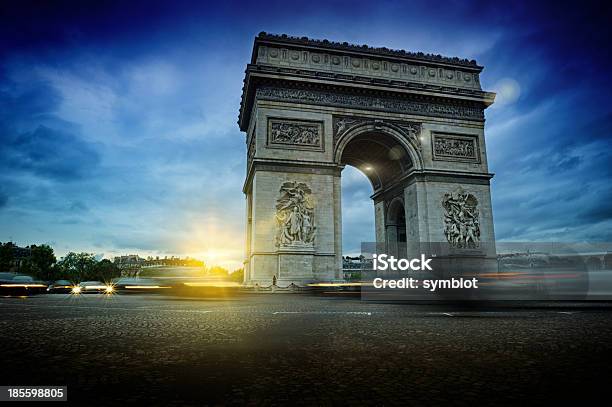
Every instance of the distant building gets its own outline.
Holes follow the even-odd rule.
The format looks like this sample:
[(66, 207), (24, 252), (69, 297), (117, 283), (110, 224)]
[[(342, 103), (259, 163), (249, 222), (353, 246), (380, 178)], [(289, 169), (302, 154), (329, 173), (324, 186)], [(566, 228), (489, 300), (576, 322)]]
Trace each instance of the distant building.
[(373, 267), (373, 259), (361, 255), (356, 257), (346, 256), (342, 256), (342, 267), (343, 277), (345, 281), (354, 281), (362, 279), (362, 272), (367, 271), (371, 271)]
[(373, 265), (372, 259), (368, 259), (361, 255), (356, 257), (344, 256), (343, 259), (343, 270), (357, 270), (372, 269)]
[(167, 267), (204, 267), (204, 261), (199, 260), (188, 257), (184, 258), (175, 257), (175, 256), (161, 258), (158, 256), (155, 257), (149, 256), (145, 259), (135, 254), (128, 254), (130, 255), (125, 255), (114, 257), (113, 261), (119, 269), (132, 271), (126, 274), (134, 274), (134, 270), (138, 271), (142, 268)]
[(114, 257), (113, 262), (120, 268), (129, 267), (140, 266), (144, 265), (145, 261), (146, 260), (137, 255), (132, 254), (126, 255)]

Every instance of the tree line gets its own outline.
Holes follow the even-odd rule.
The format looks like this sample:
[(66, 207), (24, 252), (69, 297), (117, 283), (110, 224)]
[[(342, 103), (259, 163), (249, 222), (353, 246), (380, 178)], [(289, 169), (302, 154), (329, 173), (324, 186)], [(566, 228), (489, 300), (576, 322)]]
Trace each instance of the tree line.
[(14, 272), (29, 275), (43, 281), (68, 280), (72, 282), (78, 282), (90, 280), (103, 281), (108, 281), (121, 275), (121, 271), (114, 263), (107, 259), (97, 260), (93, 253), (80, 253), (70, 252), (57, 261), (53, 248), (47, 244), (31, 245), (25, 248), (18, 247), (12, 242), (6, 243), (0, 243), (0, 272)]
[[(120, 277), (122, 273), (117, 264), (107, 259), (97, 260), (93, 254), (84, 252), (79, 253), (70, 252), (58, 260), (52, 247), (45, 244), (28, 246), (24, 248), (16, 246), (13, 242), (0, 243), (0, 272), (11, 272), (29, 275), (39, 280), (46, 281), (66, 280), (76, 283), (84, 281), (100, 281), (107, 282), (116, 277)], [(245, 271), (241, 268), (231, 273), (225, 268), (218, 266), (207, 267), (201, 262), (205, 274), (221, 276), (225, 279), (241, 283)]]

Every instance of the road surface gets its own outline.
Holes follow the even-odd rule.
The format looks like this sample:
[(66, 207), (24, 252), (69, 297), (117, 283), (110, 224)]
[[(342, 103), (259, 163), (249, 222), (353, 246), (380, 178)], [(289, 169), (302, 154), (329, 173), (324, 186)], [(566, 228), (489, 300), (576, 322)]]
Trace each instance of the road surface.
[(67, 385), (69, 404), (109, 405), (115, 400), (152, 405), (339, 405), (429, 405), (538, 404), (562, 400), (584, 401), (603, 393), (607, 398), (612, 370), (612, 306), (608, 304), (514, 304), (510, 307), (459, 307), (452, 305), (377, 304), (361, 302), (358, 298), (309, 296), (297, 294), (258, 294), (225, 298), (178, 298), (149, 295), (44, 295), (27, 298), (0, 298), (0, 350), (2, 354), (2, 385)]

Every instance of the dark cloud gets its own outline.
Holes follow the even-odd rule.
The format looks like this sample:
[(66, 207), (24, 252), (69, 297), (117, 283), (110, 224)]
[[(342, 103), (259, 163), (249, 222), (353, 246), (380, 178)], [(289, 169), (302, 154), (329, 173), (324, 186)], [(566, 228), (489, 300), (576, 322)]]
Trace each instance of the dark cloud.
[(16, 82), (8, 78), (0, 84), (0, 155), (2, 159), (1, 165), (8, 173), (22, 171), (32, 173), (39, 177), (64, 181), (82, 178), (99, 163), (99, 156), (93, 146), (66, 129), (79, 127), (58, 118), (58, 111), (63, 100), (61, 93), (47, 81), (36, 78), (30, 80)]
[(58, 90), (51, 86), (48, 81), (38, 80), (30, 80), (18, 83), (7, 78), (0, 83), (0, 125), (3, 131), (0, 134), (0, 138), (4, 138), (10, 135), (6, 133), (14, 130), (18, 126), (41, 120), (50, 118), (57, 110), (62, 101), (62, 98)]
[(558, 146), (559, 148), (548, 149), (546, 145), (541, 153), (533, 153), (520, 160), (524, 164), (519, 170), (522, 176), (529, 177), (535, 171), (541, 170), (553, 176), (562, 174), (569, 171), (575, 171), (580, 165), (584, 158), (577, 155), (575, 151), (564, 146)]
[[(493, 196), (496, 235), (498, 239), (607, 239), (611, 234), (600, 224), (611, 221), (608, 191), (612, 176), (612, 115), (609, 110), (609, 100), (612, 95), (612, 81), (607, 70), (611, 59), (610, 48), (605, 45), (611, 36), (611, 25), (603, 22), (607, 18), (600, 5), (587, 3), (570, 14), (560, 6), (543, 13), (543, 7), (537, 6), (520, 20), (521, 29), (506, 30), (497, 43), (479, 59), (486, 67), (483, 77), (486, 86), (493, 86), (500, 78), (514, 78), (521, 86), (520, 98), (510, 106), (497, 106), (487, 110), (487, 120), (494, 130), (488, 133), (489, 166), (495, 174)], [(509, 26), (518, 27), (518, 20)]]
[(597, 199), (588, 200), (577, 214), (577, 221), (584, 223), (597, 223), (612, 219), (612, 189), (609, 188), (609, 184), (601, 190), (598, 190), (590, 195)]
[(591, 120), (584, 124), (581, 130), (585, 137), (592, 141), (602, 140), (612, 144), (612, 112), (605, 112), (604, 114)]
[(69, 181), (82, 178), (90, 174), (100, 160), (99, 155), (90, 143), (85, 142), (72, 134), (42, 126), (38, 126), (34, 131), (22, 133), (6, 140), (0, 148), (0, 153), (4, 158), (4, 165), (15, 170), (29, 171), (40, 177), (54, 179), (60, 181)]

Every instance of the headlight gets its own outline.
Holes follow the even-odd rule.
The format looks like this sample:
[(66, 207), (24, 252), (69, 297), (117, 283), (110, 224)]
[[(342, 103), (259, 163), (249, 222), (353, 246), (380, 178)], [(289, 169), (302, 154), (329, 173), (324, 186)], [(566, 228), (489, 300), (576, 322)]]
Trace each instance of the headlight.
[(71, 293), (74, 294), (80, 294), (82, 290), (83, 289), (79, 286), (73, 286), (71, 290)]
[(114, 287), (109, 285), (107, 287), (106, 285), (105, 292), (106, 294), (110, 294), (114, 292)]

